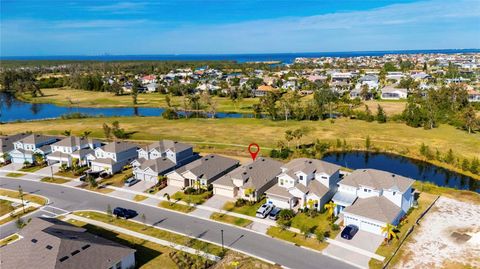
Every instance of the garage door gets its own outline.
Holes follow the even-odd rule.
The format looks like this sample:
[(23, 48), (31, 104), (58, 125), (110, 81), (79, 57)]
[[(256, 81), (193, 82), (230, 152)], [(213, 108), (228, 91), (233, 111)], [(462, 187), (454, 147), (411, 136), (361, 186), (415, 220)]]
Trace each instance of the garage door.
[(181, 187), (181, 188), (185, 187), (185, 181), (183, 181), (172, 179), (169, 178), (167, 184), (171, 186)]
[(283, 200), (270, 197), (267, 198), (267, 203), (275, 205), (277, 207), (285, 209), (290, 209), (290, 205), (288, 201), (285, 201)]
[(21, 158), (12, 158), (12, 160), (10, 160), (14, 163), (21, 164), (23, 164), (25, 159)]
[(234, 190), (235, 189), (231, 189), (219, 187), (214, 187), (213, 189), (213, 193), (216, 194), (223, 196), (234, 198), (236, 195), (236, 194)]
[(92, 171), (96, 172), (103, 171), (104, 171), (104, 167), (96, 165), (92, 165), (91, 167)]
[(362, 220), (361, 219), (360, 230), (361, 230), (376, 234), (380, 235), (381, 233), (382, 226), (374, 223)]
[(158, 177), (156, 176), (151, 175), (144, 173), (133, 173), (135, 174), (135, 178), (139, 180), (143, 180), (147, 182), (157, 183), (158, 181)]

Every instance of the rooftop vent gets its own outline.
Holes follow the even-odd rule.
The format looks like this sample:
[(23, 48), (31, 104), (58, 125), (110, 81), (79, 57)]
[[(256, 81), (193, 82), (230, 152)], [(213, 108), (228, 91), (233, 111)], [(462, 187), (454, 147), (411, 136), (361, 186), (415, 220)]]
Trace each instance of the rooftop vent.
[(244, 175), (247, 175), (247, 172), (243, 172)]
[(265, 159), (263, 158), (260, 160), (265, 161)]
[(51, 250), (52, 249), (54, 248), (50, 245), (47, 245), (46, 248), (47, 249)]
[(71, 255), (73, 256), (81, 252), (79, 251), (81, 250), (76, 250), (72, 252)]
[(36, 239), (31, 239), (31, 242), (36, 243), (39, 241)]
[(251, 167), (250, 165), (249, 169), (253, 169), (252, 165)]
[(90, 247), (90, 244), (89, 244), (82, 246), (82, 248), (80, 249), (84, 250)]
[(313, 164), (312, 163), (311, 159), (310, 161), (308, 161), (309, 164)]

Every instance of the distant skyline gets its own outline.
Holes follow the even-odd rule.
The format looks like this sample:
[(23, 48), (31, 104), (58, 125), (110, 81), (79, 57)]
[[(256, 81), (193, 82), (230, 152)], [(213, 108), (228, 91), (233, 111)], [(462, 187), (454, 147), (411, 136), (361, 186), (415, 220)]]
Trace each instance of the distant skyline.
[(213, 0), (115, 1), (1, 0), (0, 34), (0, 56), (94, 55), (108, 54), (121, 55), (164, 54), (226, 54), (361, 51), (480, 48), (480, 1), (476, 0), (380, 1), (336, 0), (308, 1)]

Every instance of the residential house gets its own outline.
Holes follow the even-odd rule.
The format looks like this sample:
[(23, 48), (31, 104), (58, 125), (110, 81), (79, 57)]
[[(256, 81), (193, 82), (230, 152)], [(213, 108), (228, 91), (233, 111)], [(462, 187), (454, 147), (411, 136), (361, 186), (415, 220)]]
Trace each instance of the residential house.
[(193, 187), (198, 184), (205, 187), (209, 185), (214, 181), (232, 170), (238, 166), (239, 162), (238, 160), (233, 159), (214, 154), (210, 154), (180, 167), (173, 171), (166, 174), (168, 181), (168, 185), (177, 186), (182, 188), (191, 186)]
[(51, 154), (47, 155), (46, 159), (49, 165), (55, 164), (56, 163), (65, 164), (69, 167), (71, 167), (74, 159), (78, 160), (80, 166), (86, 165), (88, 164), (87, 155), (94, 153), (94, 149), (101, 146), (101, 142), (93, 139), (89, 139), (82, 137), (69, 136), (51, 145)]
[(57, 137), (41, 135), (39, 134), (30, 134), (24, 137), (17, 141), (13, 142), (14, 148), (9, 154), (12, 162), (15, 163), (22, 164), (26, 162), (31, 163), (35, 162), (34, 154), (39, 154), (44, 157), (52, 151), (49, 145), (54, 143), (58, 141)]
[(31, 134), (25, 133), (21, 133), (17, 134), (8, 136), (0, 136), (0, 163), (4, 163), (11, 160), (11, 156), (9, 154), (14, 148), (14, 142), (15, 142), (30, 135)]
[(266, 96), (269, 92), (273, 93), (277, 91), (276, 89), (269, 85), (262, 85), (255, 89), (253, 90), (253, 94), (255, 97), (259, 97)]
[(358, 82), (355, 87), (360, 89), (363, 85), (367, 85), (370, 90), (378, 88), (379, 84), (379, 80), (377, 76), (373, 75), (366, 75), (358, 79)]
[(469, 89), (468, 92), (468, 101), (471, 102), (480, 102), (480, 92), (473, 89)]
[(260, 200), (265, 191), (277, 183), (277, 177), (281, 172), (281, 167), (283, 163), (268, 158), (260, 157), (254, 161), (246, 165), (240, 166), (212, 183), (213, 187), (213, 193), (224, 196), (234, 198), (241, 198), (251, 200)]
[(265, 192), (267, 196), (267, 202), (281, 208), (290, 209), (295, 209), (309, 207), (321, 210), (324, 206), (333, 196), (337, 189), (337, 184), (340, 179), (340, 166), (330, 163), (315, 159), (301, 158), (293, 160), (281, 167), (281, 173), (278, 177), (278, 183), (273, 186)]
[(95, 149), (93, 159), (91, 155), (86, 157), (90, 160), (90, 166), (93, 171), (105, 171), (111, 174), (121, 171), (124, 166), (131, 163), (138, 155), (137, 150), (138, 146), (129, 142), (119, 141), (114, 141), (103, 146)]
[(157, 182), (158, 176), (163, 175), (173, 170), (198, 158), (198, 154), (193, 152), (193, 147), (190, 145), (170, 140), (163, 140), (151, 144), (144, 148), (140, 148), (138, 151), (138, 158), (132, 162), (133, 168), (134, 166), (133, 172), (136, 179), (152, 182)]
[(399, 71), (389, 71), (391, 72), (387, 72), (386, 79), (388, 80), (392, 80), (399, 81), (406, 76), (401, 72)]
[(154, 82), (150, 83), (149, 83), (145, 85), (146, 89), (147, 92), (151, 93), (155, 92), (158, 86), (158, 84)]
[(384, 171), (373, 169), (358, 169), (343, 178), (338, 184), (338, 191), (332, 199), (336, 205), (335, 214), (343, 213), (344, 221), (345, 225), (353, 224), (359, 227), (359, 229), (381, 235), (381, 228), (386, 226), (387, 222), (397, 226), (400, 220), (413, 205), (414, 197), (412, 187), (414, 180)]
[(408, 90), (404, 88), (397, 88), (393, 85), (389, 85), (384, 87), (381, 89), (381, 99), (388, 100), (395, 100), (406, 99), (408, 95)]
[(130, 269), (135, 267), (135, 254), (136, 250), (115, 242), (87, 232), (87, 229), (74, 226), (66, 222), (53, 218), (33, 218), (23, 229), (19, 231), (20, 239), (1, 248), (0, 263), (1, 268), (68, 269), (98, 268), (113, 269)]

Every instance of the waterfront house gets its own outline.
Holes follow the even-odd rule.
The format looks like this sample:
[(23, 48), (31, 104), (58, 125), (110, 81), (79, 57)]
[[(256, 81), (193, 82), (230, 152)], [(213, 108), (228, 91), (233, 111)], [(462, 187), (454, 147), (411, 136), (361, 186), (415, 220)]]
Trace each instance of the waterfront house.
[(131, 163), (138, 155), (137, 150), (138, 146), (129, 142), (119, 141), (115, 141), (105, 145), (94, 150), (94, 158), (90, 162), (90, 166), (93, 171), (104, 171), (108, 173), (113, 174), (121, 171), (124, 166)]
[(238, 166), (239, 162), (238, 160), (233, 159), (214, 154), (210, 154), (178, 168), (173, 171), (166, 174), (168, 181), (168, 185), (170, 185), (184, 188), (189, 186), (193, 187), (198, 186), (206, 187), (214, 181), (232, 170)]
[(33, 164), (35, 161), (34, 155), (39, 154), (44, 157), (51, 152), (50, 144), (56, 143), (59, 139), (56, 137), (37, 134), (30, 134), (12, 143), (14, 144), (14, 148), (9, 154), (12, 162), (15, 163), (22, 164), (26, 162)]
[(337, 184), (340, 179), (340, 166), (330, 163), (315, 159), (299, 158), (291, 161), (281, 167), (281, 173), (278, 177), (278, 183), (273, 186), (265, 192), (267, 197), (267, 202), (281, 208), (290, 209), (307, 208), (312, 208), (321, 211), (325, 203), (331, 199), (337, 190)]
[(130, 269), (135, 267), (135, 254), (136, 250), (93, 234), (87, 232), (87, 229), (74, 226), (66, 222), (53, 218), (45, 218), (33, 218), (23, 229), (19, 231), (19, 240), (6, 245), (1, 248), (0, 263), (2, 268), (68, 269), (94, 268), (125, 269)]
[(87, 165), (88, 163), (87, 156), (92, 153), (93, 153), (95, 149), (101, 146), (101, 142), (97, 140), (93, 139), (89, 139), (82, 137), (69, 136), (51, 145), (51, 154), (48, 154), (46, 159), (49, 165), (55, 164), (56, 163), (65, 164), (70, 168), (74, 159), (77, 159), (80, 166)]
[(412, 187), (414, 180), (384, 171), (373, 169), (358, 169), (343, 178), (338, 184), (338, 191), (331, 200), (336, 204), (335, 215), (343, 214), (344, 222), (345, 225), (354, 224), (361, 230), (381, 235), (381, 228), (386, 226), (387, 222), (397, 226), (400, 220), (413, 205), (414, 197)]
[(138, 158), (132, 162), (132, 166), (134, 167), (133, 172), (136, 179), (152, 182), (157, 182), (158, 176), (163, 175), (200, 157), (193, 152), (193, 147), (190, 145), (170, 140), (162, 140), (153, 143), (144, 148), (140, 148), (138, 151)]
[(269, 158), (259, 157), (254, 161), (246, 165), (240, 166), (212, 183), (213, 187), (213, 193), (216, 194), (232, 198), (241, 198), (251, 200), (260, 200), (265, 191), (277, 183), (277, 177), (281, 172), (282, 163), (278, 161)]

